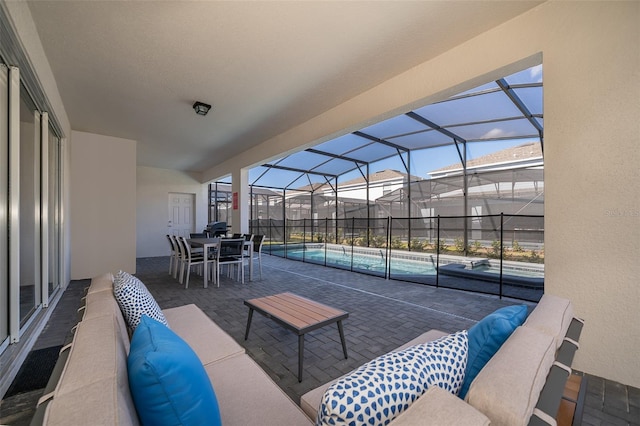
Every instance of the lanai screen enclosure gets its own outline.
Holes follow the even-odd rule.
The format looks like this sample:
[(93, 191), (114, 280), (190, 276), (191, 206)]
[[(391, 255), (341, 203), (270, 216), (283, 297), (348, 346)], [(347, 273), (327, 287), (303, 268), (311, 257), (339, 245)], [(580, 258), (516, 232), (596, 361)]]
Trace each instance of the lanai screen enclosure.
[[(542, 64), (488, 83), (439, 102), (422, 107), (259, 166), (249, 171), (251, 233), (266, 235), (265, 253), (384, 277), (537, 301), (543, 293), (544, 261), (544, 160)], [(229, 181), (210, 184), (210, 220), (229, 220)]]

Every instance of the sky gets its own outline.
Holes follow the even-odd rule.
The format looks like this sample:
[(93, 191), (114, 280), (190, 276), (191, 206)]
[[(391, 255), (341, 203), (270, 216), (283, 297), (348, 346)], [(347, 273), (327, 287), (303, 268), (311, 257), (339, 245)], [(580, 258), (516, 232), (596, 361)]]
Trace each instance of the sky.
[[(411, 111), (419, 116), (427, 119), (467, 140), (482, 140), (467, 143), (467, 160), (530, 142), (537, 139), (527, 138), (507, 139), (517, 136), (538, 134), (535, 128), (526, 118), (514, 119), (523, 116), (519, 109), (499, 87), (497, 82), (493, 81), (462, 93), (442, 102), (428, 105)], [(404, 146), (421, 146), (449, 144), (452, 139), (403, 114), (365, 128), (362, 132)], [(542, 111), (542, 64), (503, 78), (508, 85), (535, 85), (531, 87), (514, 87), (513, 91), (531, 113), (536, 116), (539, 123), (543, 126)], [(429, 178), (428, 172), (454, 164), (461, 164), (455, 144), (433, 148), (412, 150), (409, 174), (423, 178)], [(305, 176), (296, 180), (301, 174), (297, 172), (271, 169), (256, 182), (266, 169), (258, 166), (249, 172), (249, 182), (259, 186), (281, 188), (285, 185), (289, 188), (296, 188), (318, 182), (325, 183), (325, 177), (314, 175)], [(363, 140), (348, 134), (320, 145), (329, 151), (342, 155)], [(403, 173), (407, 170), (398, 156), (394, 156), (368, 165), (370, 173), (387, 169), (397, 170)], [(305, 157), (285, 158), (282, 164), (300, 167), (313, 155), (307, 152)], [(360, 171), (354, 170), (340, 176), (339, 181), (347, 181), (361, 176)], [(507, 117), (507, 121), (495, 121)]]

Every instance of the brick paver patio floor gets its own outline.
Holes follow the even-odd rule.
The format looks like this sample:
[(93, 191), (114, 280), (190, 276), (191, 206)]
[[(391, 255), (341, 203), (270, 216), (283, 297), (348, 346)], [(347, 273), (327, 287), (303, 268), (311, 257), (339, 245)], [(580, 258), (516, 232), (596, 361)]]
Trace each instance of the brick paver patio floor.
[[(162, 308), (195, 303), (241, 345), (245, 347), (248, 353), (297, 404), (301, 395), (314, 388), (346, 373), (375, 357), (392, 350), (427, 330), (434, 328), (449, 332), (467, 329), (484, 316), (503, 306), (525, 303), (531, 309), (533, 304), (490, 296), (383, 279), (264, 255), (263, 260), (263, 279), (241, 284), (226, 277), (222, 278), (220, 287), (202, 288), (202, 278), (192, 273), (189, 289), (185, 289), (168, 274), (168, 257), (138, 259), (136, 275), (146, 284)], [(349, 312), (349, 318), (343, 322), (349, 358), (344, 359), (338, 333), (333, 325), (308, 333), (305, 338), (304, 380), (299, 384), (297, 378), (297, 336), (268, 319), (258, 315), (253, 318), (249, 341), (243, 340), (249, 310), (242, 302), (247, 299), (289, 291)], [(640, 425), (640, 389), (587, 374), (588, 383), (582, 424), (594, 426), (613, 425)], [(76, 309), (80, 306), (83, 289), (89, 285), (89, 280), (71, 281), (35, 345), (33, 350), (67, 343), (71, 338), (70, 328), (77, 322)], [(43, 389), (16, 395), (0, 402), (0, 424), (28, 425), (35, 409), (35, 405)]]

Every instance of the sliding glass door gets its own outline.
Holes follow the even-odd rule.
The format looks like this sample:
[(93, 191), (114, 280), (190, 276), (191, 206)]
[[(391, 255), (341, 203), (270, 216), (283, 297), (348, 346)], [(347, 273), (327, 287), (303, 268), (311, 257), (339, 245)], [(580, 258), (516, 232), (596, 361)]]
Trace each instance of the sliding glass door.
[(0, 62), (0, 354), (12, 343), (19, 342), (20, 338), (37, 316), (39, 310), (48, 306), (50, 298), (62, 285), (62, 168), (62, 143), (49, 119), (49, 114), (43, 111), (22, 81), (19, 69)]
[(21, 85), (20, 100), (20, 128), (19, 175), (20, 179), (19, 194), (19, 239), (20, 243), (19, 260), (20, 280), (19, 289), (20, 325), (22, 328), (25, 322), (41, 303), (42, 290), (40, 285), (41, 277), (41, 227), (40, 206), (41, 157), (40, 115), (25, 88)]
[(8, 113), (7, 109), (8, 101), (8, 67), (0, 63), (0, 168), (3, 172), (0, 175), (0, 353), (8, 345), (9, 339), (9, 287), (8, 258), (8, 214), (9, 210), (8, 189), (9, 185), (8, 178), (8, 148)]

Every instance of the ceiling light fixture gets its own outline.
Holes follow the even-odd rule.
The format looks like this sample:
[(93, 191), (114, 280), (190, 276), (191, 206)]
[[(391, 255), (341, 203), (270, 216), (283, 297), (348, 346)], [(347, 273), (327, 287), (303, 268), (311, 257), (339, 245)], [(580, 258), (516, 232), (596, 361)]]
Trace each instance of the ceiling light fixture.
[(211, 105), (196, 101), (193, 105), (193, 109), (194, 109), (196, 113), (203, 116), (207, 114), (211, 108)]

